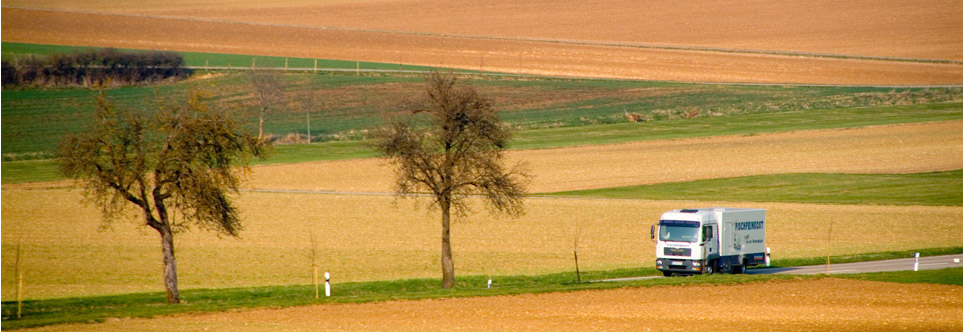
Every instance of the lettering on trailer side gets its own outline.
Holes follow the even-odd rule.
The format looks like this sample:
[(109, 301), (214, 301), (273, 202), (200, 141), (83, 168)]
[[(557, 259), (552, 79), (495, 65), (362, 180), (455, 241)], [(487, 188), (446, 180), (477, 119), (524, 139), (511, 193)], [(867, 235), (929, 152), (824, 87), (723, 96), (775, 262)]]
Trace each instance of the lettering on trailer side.
[(752, 230), (763, 229), (764, 225), (764, 221), (754, 221), (752, 222), (743, 222), (735, 223), (734, 226), (735, 230)]

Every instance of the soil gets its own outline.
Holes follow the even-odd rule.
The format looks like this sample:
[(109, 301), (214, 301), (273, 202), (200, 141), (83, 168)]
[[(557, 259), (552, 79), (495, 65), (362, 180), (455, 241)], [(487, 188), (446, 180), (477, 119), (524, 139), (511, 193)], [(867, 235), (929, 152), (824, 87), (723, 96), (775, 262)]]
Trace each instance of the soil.
[(41, 328), (53, 331), (306, 331), (962, 331), (962, 288), (958, 286), (922, 284), (903, 284), (826, 278), (817, 280), (784, 281), (725, 286), (673, 286), (506, 296), (383, 302), (362, 304), (333, 304), (277, 309), (262, 309), (209, 314), (181, 315), (151, 319), (114, 319), (103, 323), (59, 325)]
[[(167, 18), (5, 8), (2, 13), (3, 41), (14, 42), (188, 51), (340, 59), (448, 67), (517, 73), (697, 82), (799, 83), (896, 85), (961, 84), (960, 64), (844, 59), (825, 57), (775, 55), (763, 53), (721, 52), (690, 49), (668, 49), (597, 44), (578, 44), (518, 39), (484, 38), (360, 30), (321, 28), (292, 25), (259, 24), (231, 21), (214, 21), (189, 18)], [(960, 40), (950, 43), (960, 48)]]
[(703, 1), (643, 2), (632, 0), (611, 0), (601, 1), (561, 0), (553, 2), (497, 0), (373, 0), (357, 1), (327, 0), (319, 1), (289, 0), (240, 2), (175, 0), (160, 6), (156, 3), (128, 0), (96, 2), (76, 0), (61, 0), (51, 3), (35, 0), (14, 0), (3, 2), (8, 6), (67, 9), (72, 10), (265, 23), (274, 24), (479, 36), (638, 44), (661, 46), (762, 50), (890, 57), (961, 60), (962, 2), (950, 0), (904, 1), (899, 0), (855, 1), (820, 0), (791, 0), (776, 2), (763, 0)]

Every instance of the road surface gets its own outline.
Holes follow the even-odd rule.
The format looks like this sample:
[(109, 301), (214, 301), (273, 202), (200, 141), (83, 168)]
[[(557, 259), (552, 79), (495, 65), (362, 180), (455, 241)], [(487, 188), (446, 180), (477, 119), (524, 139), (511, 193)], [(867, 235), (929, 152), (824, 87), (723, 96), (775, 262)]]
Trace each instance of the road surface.
[[(751, 269), (747, 270), (746, 274), (822, 274), (826, 273), (833, 274), (844, 274), (878, 272), (891, 271), (913, 270), (915, 259), (912, 258), (896, 259), (876, 261), (834, 264), (824, 265), (780, 268), (769, 268)], [(938, 256), (920, 257), (918, 265), (918, 270), (925, 270), (949, 268), (954, 267), (961, 267), (962, 255), (960, 254)]]

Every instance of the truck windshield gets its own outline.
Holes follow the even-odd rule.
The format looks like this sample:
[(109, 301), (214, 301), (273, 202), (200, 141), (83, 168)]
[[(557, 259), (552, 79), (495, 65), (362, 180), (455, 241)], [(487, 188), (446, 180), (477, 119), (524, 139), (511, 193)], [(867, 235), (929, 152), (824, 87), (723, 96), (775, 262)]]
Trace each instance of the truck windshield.
[(694, 242), (698, 241), (700, 223), (696, 221), (660, 220), (659, 236), (659, 240), (664, 241), (671, 241)]

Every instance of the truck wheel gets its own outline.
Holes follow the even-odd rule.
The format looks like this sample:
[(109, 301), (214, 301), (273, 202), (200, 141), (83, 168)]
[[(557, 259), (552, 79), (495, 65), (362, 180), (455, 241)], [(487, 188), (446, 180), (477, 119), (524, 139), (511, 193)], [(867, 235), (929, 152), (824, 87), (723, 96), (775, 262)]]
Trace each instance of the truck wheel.
[(704, 275), (710, 275), (715, 273), (714, 264), (713, 262), (707, 264), (704, 271)]

